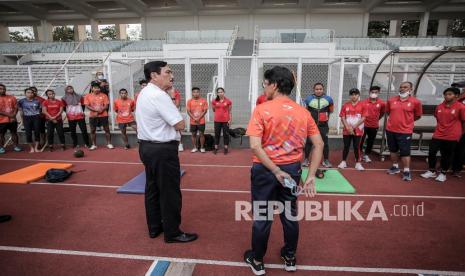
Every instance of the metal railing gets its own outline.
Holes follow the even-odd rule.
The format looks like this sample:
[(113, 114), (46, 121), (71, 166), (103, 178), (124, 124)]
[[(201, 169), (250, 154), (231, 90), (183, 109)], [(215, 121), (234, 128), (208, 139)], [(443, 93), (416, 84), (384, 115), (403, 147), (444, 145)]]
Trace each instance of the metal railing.
[(259, 42), (262, 43), (332, 43), (334, 36), (334, 30), (324, 29), (277, 29), (273, 30), (267, 29), (260, 30), (260, 35)]
[(191, 44), (196, 43), (194, 44), (203, 43), (228, 43), (233, 35), (234, 30), (202, 30), (198, 31), (197, 30), (193, 31), (170, 31), (166, 32), (166, 43), (173, 44)]

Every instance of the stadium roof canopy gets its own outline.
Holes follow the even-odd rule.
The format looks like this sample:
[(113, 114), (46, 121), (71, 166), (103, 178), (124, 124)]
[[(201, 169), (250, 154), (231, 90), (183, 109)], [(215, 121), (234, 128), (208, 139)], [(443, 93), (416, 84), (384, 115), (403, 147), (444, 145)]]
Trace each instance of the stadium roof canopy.
[(268, 14), (285, 13), (289, 14), (296, 13), (355, 13), (366, 12), (371, 14), (418, 13), (430, 12), (435, 13), (465, 13), (465, 0), (35, 0), (29, 1), (7, 0), (0, 0), (0, 21), (10, 25), (40, 20), (57, 21), (99, 19), (99, 20), (119, 18), (124, 19), (133, 19), (148, 16), (179, 16), (195, 14), (206, 15), (238, 14), (257, 13)]

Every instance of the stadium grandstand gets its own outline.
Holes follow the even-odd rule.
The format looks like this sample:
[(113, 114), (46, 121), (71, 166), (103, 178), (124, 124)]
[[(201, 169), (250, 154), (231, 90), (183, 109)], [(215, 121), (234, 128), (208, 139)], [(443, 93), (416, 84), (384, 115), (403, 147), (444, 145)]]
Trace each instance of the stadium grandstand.
[[(100, 73), (108, 83), (109, 121), (114, 145), (121, 148), (120, 129), (116, 116), (114, 103), (123, 87), (133, 100), (141, 90), (140, 81), (144, 79), (144, 63), (157, 60), (167, 61), (174, 74), (174, 88), (181, 93), (180, 110), (187, 125), (181, 139), (191, 151), (187, 103), (192, 97), (192, 87), (198, 87), (202, 98), (211, 103), (221, 86), (232, 103), (231, 128), (246, 128), (264, 88), (264, 72), (278, 65), (285, 66), (293, 72), (296, 85), (289, 96), (303, 107), (305, 98), (312, 95), (315, 83), (322, 83), (326, 94), (334, 99), (334, 114), (329, 119), (329, 137), (334, 146), (331, 150), (341, 148), (344, 124), (339, 117), (343, 104), (350, 99), (349, 90), (358, 88), (363, 99), (369, 96), (370, 87), (379, 85), (383, 101), (396, 94), (402, 82), (413, 82), (415, 96), (423, 103), (425, 114), (414, 126), (412, 156), (422, 156), (421, 169), (428, 152), (428, 145), (436, 126), (434, 110), (443, 100), (443, 91), (454, 83), (465, 82), (465, 0), (42, 0), (0, 0), (0, 83), (6, 86), (7, 93), (21, 100), (27, 87), (35, 86), (43, 97), (47, 89), (55, 90), (57, 98), (63, 98), (67, 86), (72, 85), (76, 93), (86, 96)], [(34, 243), (32, 237), (12, 234), (5, 224), (0, 226), (0, 276), (4, 266), (8, 275), (28, 275), (28, 268), (21, 268), (21, 253), (32, 259), (39, 253), (88, 258), (90, 262), (77, 269), (81, 261), (65, 261), (64, 267), (69, 273), (60, 269), (60, 260), (27, 261), (35, 269), (31, 275), (143, 275), (155, 275), (162, 262), (197, 264), (198, 269), (183, 268), (173, 275), (246, 275), (250, 270), (242, 270), (242, 256), (229, 258), (226, 247), (218, 250), (203, 242), (193, 250), (160, 246), (154, 251), (141, 242), (127, 251), (120, 242), (127, 238), (129, 243), (136, 238), (122, 232), (115, 234), (120, 238), (118, 247), (109, 246), (106, 242), (114, 241), (112, 231), (98, 234), (99, 242), (81, 224), (79, 229), (87, 239), (80, 247), (77, 230), (60, 237), (50, 237), (50, 243)], [(376, 244), (386, 234), (390, 241), (401, 243), (392, 233), (404, 225), (400, 222), (388, 230), (379, 228), (375, 239), (354, 238), (374, 247), (369, 249), (349, 243), (355, 247), (334, 249), (342, 261), (332, 258), (330, 249), (316, 259), (301, 261), (305, 276), (313, 270), (326, 275), (349, 273), (360, 275), (364, 273), (434, 275), (465, 275), (464, 261), (463, 215), (452, 212), (456, 221), (449, 224), (450, 228), (435, 228), (436, 233), (422, 234), (432, 242), (409, 236), (431, 226), (431, 221), (413, 226), (402, 234), (411, 251), (404, 252), (400, 243), (397, 249), (387, 246), (387, 256), (370, 259), (377, 251)], [(120, 170), (114, 163), (123, 160), (131, 167), (131, 161), (140, 162), (136, 152), (130, 159), (96, 154), (92, 158), (109, 166), (96, 172), (86, 163), (83, 169), (94, 173), (79, 184), (105, 187), (104, 181), (118, 182), (119, 177), (107, 176)], [(455, 200), (463, 212), (465, 194), (463, 178), (456, 181), (453, 191), (439, 200)], [(384, 159), (389, 153), (383, 128), (387, 121), (381, 120), (374, 151)], [(376, 183), (380, 178), (385, 185), (375, 192), (384, 195), (394, 192), (385, 187), (391, 184), (388, 180), (374, 174), (381, 166), (367, 173)], [(449, 210), (437, 202), (429, 203), (430, 210), (439, 207), (437, 223), (442, 223)], [(119, 227), (100, 215), (93, 215), (88, 222), (83, 218), (76, 219), (76, 224), (106, 221), (110, 227)], [(210, 108), (206, 114), (206, 133), (214, 134), (214, 112)], [(202, 183), (208, 178), (221, 178), (223, 171), (216, 171), (214, 177), (205, 169), (202, 176), (192, 180)], [(214, 167), (246, 167), (234, 161), (223, 163), (207, 159)], [(124, 260), (124, 265), (92, 260), (106, 257)], [(433, 254), (438, 260), (428, 259), (428, 251), (437, 245), (442, 256)], [(249, 225), (240, 232), (233, 233), (221, 225), (221, 230), (233, 235), (249, 235)], [(227, 236), (225, 243), (236, 252), (235, 236)], [(103, 207), (91, 198), (85, 212)], [(415, 194), (435, 193), (437, 188), (427, 188), (425, 193), (416, 186)], [(187, 175), (195, 174), (191, 168), (204, 166), (193, 159)], [(128, 130), (130, 143), (136, 144), (137, 138), (135, 131)], [(233, 147), (244, 148), (250, 144), (232, 140)], [(67, 203), (59, 201), (64, 205), (47, 204), (48, 208), (68, 208)], [(24, 127), (19, 125), (20, 140), (25, 141)], [(225, 178), (236, 178), (235, 171), (226, 171)], [(346, 235), (348, 232), (328, 231), (328, 235)], [(347, 176), (352, 181), (367, 181), (362, 177)], [(60, 156), (54, 155), (40, 160), (61, 160)], [(97, 140), (102, 142), (105, 135), (98, 129)], [(422, 257), (413, 257), (416, 249), (421, 247)], [(336, 248), (339, 242), (327, 239), (327, 243)], [(7, 203), (0, 203), (0, 214), (6, 209)], [(4, 193), (10, 195), (23, 192), (18, 189)], [(438, 237), (452, 231), (451, 239)], [(270, 265), (270, 271), (276, 273), (278, 265)], [(230, 193), (236, 193), (237, 184), (232, 184)], [(127, 218), (129, 211), (116, 208)], [(62, 218), (54, 214), (52, 225)], [(40, 235), (46, 236), (45, 226), (41, 226)], [(238, 159), (248, 160), (249, 156), (243, 153)], [(78, 207), (75, 216), (85, 216)], [(2, 174), (14, 167), (5, 165)], [(415, 195), (401, 195), (415, 201)], [(102, 195), (102, 201), (109, 203), (116, 199), (109, 200)], [(197, 222), (191, 220), (189, 226), (195, 228)], [(125, 181), (133, 178), (124, 172)], [(82, 193), (77, 198), (87, 203)], [(145, 218), (138, 216), (139, 227)], [(90, 111), (85, 110), (87, 124)], [(10, 161), (0, 159), (2, 166)], [(22, 161), (33, 162), (26, 156)], [(185, 213), (193, 217), (193, 210)], [(134, 203), (133, 208), (143, 208)], [(95, 183), (94, 178), (104, 182)]]

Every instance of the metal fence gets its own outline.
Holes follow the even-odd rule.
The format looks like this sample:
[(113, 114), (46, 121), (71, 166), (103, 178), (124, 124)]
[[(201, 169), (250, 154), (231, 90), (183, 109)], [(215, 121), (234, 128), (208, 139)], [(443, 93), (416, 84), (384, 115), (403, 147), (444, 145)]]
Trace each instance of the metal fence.
[[(259, 57), (247, 56), (243, 57), (233, 56), (217, 58), (165, 58), (174, 72), (174, 87), (181, 92), (181, 112), (186, 115), (186, 105), (191, 96), (191, 87), (199, 87), (201, 91), (201, 96), (211, 102), (216, 95), (216, 89), (221, 86), (225, 89), (227, 97), (233, 102), (232, 111), (233, 116), (232, 127), (246, 127), (255, 106), (256, 99), (263, 91), (262, 84), (264, 71), (278, 65), (287, 67), (294, 73), (297, 83), (290, 97), (301, 104), (305, 98), (312, 93), (314, 83), (319, 82), (324, 83), (328, 95), (334, 98), (337, 113), (342, 102), (345, 79), (343, 73), (347, 74), (344, 68), (344, 59), (339, 57), (333, 58), (307, 58), (303, 57), (295, 58)], [(143, 64), (151, 60), (136, 58), (130, 59), (112, 59), (107, 62), (110, 85), (110, 95), (111, 101), (117, 98), (119, 89), (126, 88), (132, 96), (141, 89), (138, 83), (143, 77)], [(213, 115), (210, 109), (206, 117), (207, 129), (213, 129)], [(335, 115), (329, 122), (334, 131), (339, 128), (339, 121)], [(358, 85), (357, 80), (363, 79), (355, 76), (354, 88)]]

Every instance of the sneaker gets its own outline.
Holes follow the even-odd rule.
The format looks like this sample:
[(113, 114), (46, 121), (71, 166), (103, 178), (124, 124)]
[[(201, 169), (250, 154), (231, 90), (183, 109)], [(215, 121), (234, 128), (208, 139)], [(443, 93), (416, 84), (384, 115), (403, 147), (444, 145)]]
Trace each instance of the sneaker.
[(49, 145), (48, 148), (49, 151), (52, 152), (54, 151), (54, 149), (53, 145)]
[(107, 147), (109, 149), (114, 149), (114, 146), (111, 144), (107, 144), (106, 148)]
[(364, 155), (363, 157), (363, 161), (366, 163), (369, 163), (373, 161), (369, 158), (369, 156), (368, 155)]
[(247, 250), (244, 254), (244, 260), (249, 267), (251, 268), (254, 275), (265, 275), (265, 270), (263, 262), (259, 264), (256, 264), (253, 256), (253, 252), (251, 250)]
[(308, 167), (309, 166), (309, 162), (308, 159), (305, 159), (302, 164), (303, 167)]
[(435, 179), (437, 181), (441, 182), (445, 182), (446, 180), (446, 175), (444, 173), (440, 173)]
[(400, 173), (400, 169), (398, 167), (392, 166), (388, 171), (387, 169), (387, 173), (393, 175), (393, 174), (397, 174)]
[(93, 145), (89, 147), (89, 151), (90, 149), (92, 151), (97, 149), (97, 146), (95, 145)]
[(184, 150), (183, 145), (181, 142), (178, 147), (178, 151), (181, 152), (185, 151)]
[(453, 172), (452, 174), (454, 177), (461, 178), (462, 177), (460, 172)]
[(338, 168), (343, 169), (347, 168), (347, 164), (346, 161), (341, 161), (341, 162), (338, 166)]
[(281, 254), (281, 259), (283, 260), (284, 264), (284, 270), (288, 272), (294, 272), (297, 270), (296, 267), (296, 257), (294, 256), (290, 257), (286, 256), (282, 253)]
[(426, 179), (431, 178), (436, 178), (437, 176), (437, 174), (436, 173), (429, 170), (424, 173), (420, 176)]
[(198, 149), (197, 148), (193, 148), (191, 151), (191, 153), (194, 153), (198, 151)]
[(332, 165), (328, 159), (325, 159), (322, 163), (323, 166), (327, 168), (331, 168), (332, 166)]
[(0, 154), (4, 154), (6, 151), (3, 147), (0, 147)]
[(364, 171), (365, 170), (361, 163), (359, 162), (357, 162), (355, 166), (355, 169), (359, 171)]
[(22, 148), (18, 146), (15, 146), (14, 149), (15, 152), (21, 152), (22, 150)]
[(125, 151), (126, 150), (129, 150), (130, 149), (130, 145), (128, 144), (124, 146)]
[(402, 175), (402, 180), (405, 181), (412, 181), (411, 174), (411, 172), (409, 171), (404, 171)]
[(229, 153), (229, 149), (228, 148), (224, 148), (224, 155), (227, 155)]
[(213, 152), (216, 156), (218, 149), (216, 148), (214, 148), (213, 151)]
[(206, 152), (205, 148), (201, 148), (200, 151), (201, 153), (205, 153)]

